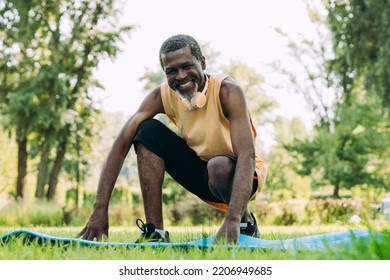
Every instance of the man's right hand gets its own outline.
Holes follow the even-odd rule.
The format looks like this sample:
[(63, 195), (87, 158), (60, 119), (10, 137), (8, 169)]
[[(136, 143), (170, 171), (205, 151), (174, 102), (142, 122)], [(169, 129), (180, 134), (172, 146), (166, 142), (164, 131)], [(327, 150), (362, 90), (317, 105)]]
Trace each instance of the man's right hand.
[(106, 210), (99, 210), (95, 209), (92, 214), (88, 222), (84, 228), (78, 233), (76, 237), (84, 239), (93, 241), (95, 238), (97, 241), (101, 241), (103, 237), (104, 239), (108, 238), (109, 225), (108, 220), (108, 214)]

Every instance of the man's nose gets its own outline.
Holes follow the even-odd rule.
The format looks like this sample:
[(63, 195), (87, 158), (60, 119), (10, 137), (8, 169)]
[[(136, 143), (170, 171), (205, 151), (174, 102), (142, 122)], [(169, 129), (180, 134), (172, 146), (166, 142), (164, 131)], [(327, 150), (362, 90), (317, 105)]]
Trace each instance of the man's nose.
[(176, 78), (178, 80), (183, 80), (187, 78), (187, 72), (185, 70), (181, 69), (179, 70), (178, 70)]

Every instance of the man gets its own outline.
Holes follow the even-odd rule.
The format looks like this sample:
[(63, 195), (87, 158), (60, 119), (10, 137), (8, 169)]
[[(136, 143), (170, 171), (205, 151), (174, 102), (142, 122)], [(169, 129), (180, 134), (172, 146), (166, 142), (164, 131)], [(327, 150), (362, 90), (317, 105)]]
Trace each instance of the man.
[[(87, 224), (78, 236), (91, 240), (96, 239), (100, 240), (103, 235), (108, 237), (108, 210), (109, 200), (119, 172), (132, 144), (136, 150), (139, 177), (143, 198), (146, 224), (137, 219), (137, 224), (143, 232), (138, 242), (156, 241), (169, 242), (169, 233), (164, 230), (162, 210), (162, 185), (165, 171), (169, 173), (178, 183), (210, 205), (226, 212), (226, 217), (217, 234), (217, 240), (225, 240), (230, 243), (237, 243), (240, 233), (252, 236), (260, 236), (255, 218), (248, 208), (248, 203), (263, 187), (266, 175), (265, 163), (255, 154), (255, 141), (256, 133), (250, 117), (242, 90), (234, 80), (224, 75), (210, 75), (205, 73), (206, 61), (197, 42), (189, 35), (176, 35), (169, 38), (162, 44), (159, 56), (161, 66), (166, 75), (166, 82), (152, 90), (146, 97), (136, 112), (126, 123), (115, 140), (102, 170), (93, 211)], [(179, 129), (181, 136), (177, 135), (153, 117), (160, 113), (165, 113)]]

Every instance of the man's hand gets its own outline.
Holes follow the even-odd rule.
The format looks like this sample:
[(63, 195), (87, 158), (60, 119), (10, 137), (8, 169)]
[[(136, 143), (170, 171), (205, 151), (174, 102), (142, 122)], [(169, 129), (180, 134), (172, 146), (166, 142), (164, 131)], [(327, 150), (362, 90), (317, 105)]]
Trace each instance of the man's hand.
[(223, 224), (219, 230), (216, 237), (216, 242), (225, 242), (229, 244), (237, 244), (239, 239), (240, 231), (239, 223), (235, 222), (230, 222), (225, 219), (224, 223)]
[(86, 226), (78, 233), (76, 237), (78, 238), (82, 238), (84, 239), (93, 241), (95, 238), (97, 241), (101, 241), (103, 237), (104, 238), (108, 238), (108, 232), (109, 228), (108, 219), (108, 215), (107, 211), (103, 210), (97, 210), (95, 209), (90, 218)]

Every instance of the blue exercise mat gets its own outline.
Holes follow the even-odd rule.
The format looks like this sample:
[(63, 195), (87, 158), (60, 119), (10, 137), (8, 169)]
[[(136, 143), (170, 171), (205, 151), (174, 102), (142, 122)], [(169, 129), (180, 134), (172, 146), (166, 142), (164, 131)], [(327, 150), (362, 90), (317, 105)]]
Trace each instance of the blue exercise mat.
[(368, 242), (377, 241), (383, 237), (383, 234), (366, 230), (350, 230), (331, 233), (314, 235), (296, 238), (280, 240), (268, 240), (251, 237), (244, 235), (240, 235), (238, 244), (232, 245), (220, 245), (214, 244), (215, 236), (188, 242), (178, 243), (165, 243), (153, 242), (145, 243), (123, 242), (112, 242), (90, 241), (78, 238), (57, 237), (42, 233), (21, 229), (0, 236), (0, 245), (22, 238), (25, 243), (31, 242), (35, 242), (39, 244), (53, 244), (62, 245), (75, 244), (97, 246), (140, 247), (186, 247), (209, 248), (216, 248), (220, 247), (229, 248), (273, 249), (279, 249), (284, 250), (293, 249), (322, 250), (328, 247), (351, 245), (357, 241)]

